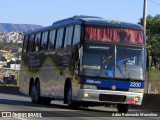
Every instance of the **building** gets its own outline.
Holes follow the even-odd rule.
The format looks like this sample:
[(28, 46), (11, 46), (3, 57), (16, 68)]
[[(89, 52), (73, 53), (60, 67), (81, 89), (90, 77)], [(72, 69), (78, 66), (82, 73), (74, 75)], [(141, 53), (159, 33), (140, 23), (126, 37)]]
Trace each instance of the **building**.
[(13, 42), (14, 43), (22, 43), (22, 38), (23, 36), (21, 32), (11, 32), (7, 33), (1, 32), (0, 35), (0, 41), (7, 43)]

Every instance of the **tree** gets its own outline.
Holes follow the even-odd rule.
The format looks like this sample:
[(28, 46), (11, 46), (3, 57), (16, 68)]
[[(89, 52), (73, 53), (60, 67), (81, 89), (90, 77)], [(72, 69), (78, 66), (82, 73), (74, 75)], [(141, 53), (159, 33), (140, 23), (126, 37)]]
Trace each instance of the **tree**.
[(4, 49), (5, 43), (4, 42), (0, 42), (0, 50)]
[(6, 50), (7, 51), (12, 50), (16, 48), (16, 49), (21, 48), (22, 48), (22, 43), (7, 43), (7, 44), (1, 41), (0, 42), (0, 50)]
[[(157, 15), (153, 17), (150, 15), (148, 15), (146, 21), (146, 35), (148, 36), (147, 43), (147, 54), (152, 56), (152, 61), (153, 59), (152, 66), (153, 64), (156, 68), (157, 63), (159, 63), (160, 61), (160, 15)], [(143, 20), (141, 17), (139, 24), (143, 25)]]

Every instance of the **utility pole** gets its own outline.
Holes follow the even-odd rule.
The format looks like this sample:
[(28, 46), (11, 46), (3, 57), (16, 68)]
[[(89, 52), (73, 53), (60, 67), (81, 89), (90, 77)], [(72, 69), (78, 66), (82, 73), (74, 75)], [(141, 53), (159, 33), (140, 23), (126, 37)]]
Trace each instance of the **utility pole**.
[[(143, 23), (144, 31), (145, 41), (146, 39), (146, 20), (147, 6), (147, 0), (144, 0), (143, 13)], [(148, 68), (148, 75), (147, 88), (147, 92), (148, 94), (150, 90), (148, 89), (150, 89), (150, 85), (149, 80), (150, 79), (149, 76), (150, 75), (149, 72), (149, 65)], [(151, 60), (148, 60), (148, 64), (150, 61)], [(150, 57), (149, 55), (148, 58)]]
[(147, 7), (147, 0), (144, 0), (143, 15), (143, 22), (144, 32), (145, 38), (146, 36), (146, 19)]

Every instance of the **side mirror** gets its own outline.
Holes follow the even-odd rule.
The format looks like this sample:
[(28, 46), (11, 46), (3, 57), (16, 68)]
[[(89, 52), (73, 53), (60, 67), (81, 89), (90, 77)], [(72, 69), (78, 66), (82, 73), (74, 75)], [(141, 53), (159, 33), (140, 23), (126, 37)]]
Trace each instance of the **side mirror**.
[(75, 67), (74, 72), (77, 76), (78, 75), (79, 67), (79, 62), (77, 60), (75, 63)]

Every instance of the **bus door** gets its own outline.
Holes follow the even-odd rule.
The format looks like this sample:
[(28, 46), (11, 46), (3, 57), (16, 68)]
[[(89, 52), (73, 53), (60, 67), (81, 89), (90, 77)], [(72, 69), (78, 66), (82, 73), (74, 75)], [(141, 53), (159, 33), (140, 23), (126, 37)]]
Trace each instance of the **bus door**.
[(74, 97), (78, 96), (79, 82), (79, 75), (78, 77), (80, 68), (79, 52), (78, 47), (76, 47), (76, 48), (75, 48), (70, 51), (70, 57), (69, 68), (70, 76), (72, 79), (71, 78), (72, 82), (72, 93), (73, 91), (72, 96)]
[(70, 53), (70, 66), (69, 64), (70, 71), (72, 74), (78, 76), (79, 68), (80, 67), (79, 63), (80, 65), (79, 60), (79, 54), (78, 47), (77, 47), (73, 49), (72, 49)]

